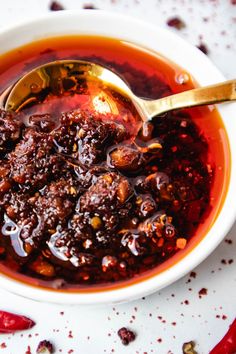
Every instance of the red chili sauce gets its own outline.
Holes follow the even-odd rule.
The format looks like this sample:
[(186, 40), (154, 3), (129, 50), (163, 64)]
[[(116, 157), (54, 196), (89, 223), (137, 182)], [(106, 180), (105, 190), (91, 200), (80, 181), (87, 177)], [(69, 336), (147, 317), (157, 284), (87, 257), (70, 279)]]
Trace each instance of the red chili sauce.
[[(41, 103), (34, 107), (34, 111), (24, 111), (18, 114), (0, 111), (0, 203), (1, 207), (0, 268), (1, 272), (30, 284), (51, 288), (86, 291), (123, 286), (147, 278), (173, 265), (198, 244), (215, 221), (225, 197), (230, 173), (229, 152), (227, 137), (223, 124), (215, 108), (209, 107), (180, 110), (166, 114), (146, 126), (136, 139), (132, 139), (133, 120), (122, 124), (120, 115), (103, 114), (76, 106), (76, 100), (74, 94), (65, 98), (63, 95), (55, 100), (46, 99), (41, 110)], [(134, 93), (141, 97), (154, 99), (193, 88), (194, 84), (191, 76), (175, 65), (156, 54), (122, 41), (96, 37), (83, 36), (47, 39), (22, 47), (0, 57), (0, 93), (25, 73), (41, 64), (60, 59), (85, 59), (104, 65), (118, 73), (131, 87)]]

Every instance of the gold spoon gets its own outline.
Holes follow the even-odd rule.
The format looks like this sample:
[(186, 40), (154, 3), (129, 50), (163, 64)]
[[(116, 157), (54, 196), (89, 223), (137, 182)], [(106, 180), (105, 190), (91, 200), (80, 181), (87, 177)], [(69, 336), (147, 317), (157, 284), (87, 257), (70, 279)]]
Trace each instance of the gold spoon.
[[(100, 65), (86, 61), (74, 60), (62, 60), (46, 64), (39, 67), (26, 74), (0, 96), (0, 106), (7, 110), (19, 111), (27, 107), (44, 100), (47, 95), (61, 96), (65, 95), (71, 95), (80, 91), (82, 86), (87, 89), (93, 100), (95, 110), (103, 112), (116, 110), (114, 92), (118, 93), (134, 106), (144, 122), (150, 121), (153, 117), (172, 110), (184, 108), (212, 104), (228, 101), (236, 100), (236, 80), (228, 81), (214, 85), (194, 89), (154, 100), (143, 99), (136, 96), (125, 82), (120, 77), (110, 70)], [(102, 91), (102, 100), (98, 99), (101, 95)], [(108, 93), (113, 91), (113, 95)]]

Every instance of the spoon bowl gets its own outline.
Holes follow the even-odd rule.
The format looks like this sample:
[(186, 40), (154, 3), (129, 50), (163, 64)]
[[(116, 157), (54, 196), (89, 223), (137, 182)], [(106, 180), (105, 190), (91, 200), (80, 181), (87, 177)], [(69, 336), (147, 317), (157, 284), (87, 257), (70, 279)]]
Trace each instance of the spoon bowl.
[[(112, 71), (100, 65), (88, 61), (76, 60), (63, 60), (52, 62), (42, 65), (26, 74), (13, 85), (3, 92), (0, 98), (0, 103), (5, 109), (17, 112), (36, 104), (44, 102), (53, 97), (71, 97), (79, 94), (80, 99), (75, 104), (85, 109), (89, 108), (101, 113), (109, 113), (122, 116), (122, 111), (119, 102), (128, 103), (139, 130), (141, 122), (145, 123), (154, 117), (176, 109), (198, 106), (236, 100), (236, 80), (231, 80), (218, 84), (186, 91), (176, 94), (154, 100), (146, 100), (138, 97), (133, 93), (128, 85), (116, 74)], [(134, 106), (137, 111), (135, 114)], [(127, 110), (126, 114), (130, 115)]]

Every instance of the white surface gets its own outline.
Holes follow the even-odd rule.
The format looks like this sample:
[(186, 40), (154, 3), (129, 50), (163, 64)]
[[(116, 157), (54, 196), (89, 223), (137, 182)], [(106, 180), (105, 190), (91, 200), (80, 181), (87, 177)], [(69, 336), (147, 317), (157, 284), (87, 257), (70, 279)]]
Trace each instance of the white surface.
[[(28, 344), (34, 354), (37, 343), (41, 339), (50, 339), (56, 344), (57, 354), (61, 348), (63, 353), (67, 353), (70, 348), (76, 353), (111, 353), (113, 348), (116, 353), (157, 353), (164, 354), (170, 351), (175, 354), (181, 353), (181, 347), (184, 341), (195, 339), (198, 344), (197, 351), (206, 354), (222, 336), (235, 316), (236, 294), (235, 263), (224, 265), (220, 263), (222, 259), (233, 259), (236, 249), (235, 227), (229, 236), (234, 242), (230, 245), (224, 242), (218, 248), (209, 258), (196, 269), (197, 277), (187, 284), (189, 277), (185, 277), (170, 287), (143, 300), (136, 301), (129, 304), (116, 306), (115, 310), (110, 307), (97, 308), (56, 306), (37, 303), (0, 291), (1, 307), (10, 311), (22, 312), (36, 320), (37, 325), (33, 331), (12, 336), (2, 336), (2, 342), (6, 342), (7, 348), (2, 350), (3, 353), (25, 353)], [(236, 71), (233, 58), (236, 54), (236, 49), (234, 44), (236, 37), (235, 28), (236, 6), (232, 6), (228, 0), (216, 1), (169, 1), (146, 1), (90, 1), (101, 8), (133, 14), (164, 26), (167, 18), (180, 14), (182, 19), (186, 22), (187, 27), (178, 33), (194, 44), (199, 44), (198, 36), (204, 34), (203, 40), (211, 51), (211, 58), (228, 78), (236, 77)], [(10, 1), (4, 3), (0, 0), (0, 25), (8, 25), (24, 18), (31, 18), (39, 13), (48, 11), (48, 0)], [(128, 347), (122, 347), (115, 332), (122, 326), (128, 326), (136, 331), (138, 335), (136, 341)], [(64, 4), (68, 9), (81, 8), (82, 2), (69, 0), (64, 0)], [(198, 292), (203, 287), (208, 288), (208, 294), (199, 299)], [(205, 23), (202, 17), (209, 17), (209, 22)], [(69, 329), (72, 333), (74, 338), (68, 338)], [(156, 317), (162, 316), (165, 323)], [(162, 338), (162, 343), (157, 342), (157, 338)], [(223, 320), (221, 315), (226, 315), (227, 319)], [(184, 304), (185, 299), (189, 301), (188, 305)], [(221, 31), (226, 31), (226, 35), (222, 35)], [(60, 315), (60, 311), (64, 311), (64, 316)], [(28, 339), (29, 332), (33, 336)], [(175, 326), (170, 323), (176, 322)]]

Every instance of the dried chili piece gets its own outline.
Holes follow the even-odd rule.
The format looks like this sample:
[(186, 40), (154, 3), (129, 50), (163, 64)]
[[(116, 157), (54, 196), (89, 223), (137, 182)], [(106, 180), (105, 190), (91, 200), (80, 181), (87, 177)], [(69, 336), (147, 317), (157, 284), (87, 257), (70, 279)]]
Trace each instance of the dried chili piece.
[(236, 318), (230, 326), (228, 331), (219, 343), (211, 350), (209, 354), (235, 354), (236, 350)]
[(98, 8), (96, 7), (92, 4), (84, 4), (83, 7), (83, 9), (88, 9), (93, 10)]
[(201, 43), (196, 47), (199, 49), (205, 54), (208, 55), (209, 53), (208, 47), (203, 43)]
[(167, 22), (167, 24), (169, 27), (173, 27), (177, 29), (177, 30), (181, 30), (182, 28), (186, 27), (186, 25), (183, 20), (178, 17), (172, 17), (174, 18), (170, 18)]
[(0, 311), (0, 333), (12, 333), (16, 331), (22, 330), (26, 330), (33, 327), (35, 325), (34, 321), (24, 316), (15, 314), (8, 312), (4, 311)]
[(131, 342), (135, 340), (136, 336), (134, 332), (130, 330), (125, 327), (123, 327), (119, 329), (117, 333), (121, 340), (123, 345), (127, 345)]
[(47, 340), (42, 340), (38, 345), (36, 352), (38, 354), (50, 354), (54, 352), (54, 350), (53, 346), (51, 342)]
[(50, 5), (50, 10), (53, 11), (59, 11), (64, 10), (64, 8), (60, 3), (56, 1), (52, 1), (52, 3)]

